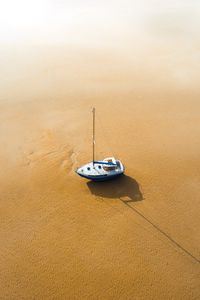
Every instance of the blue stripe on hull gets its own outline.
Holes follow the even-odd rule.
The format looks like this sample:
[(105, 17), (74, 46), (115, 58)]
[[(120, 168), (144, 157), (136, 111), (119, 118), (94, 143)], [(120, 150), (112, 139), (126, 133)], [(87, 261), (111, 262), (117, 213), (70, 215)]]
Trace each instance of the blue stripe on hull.
[(92, 162), (95, 164), (108, 165), (113, 166), (117, 166), (117, 164), (115, 163), (103, 161), (96, 161)]
[(113, 179), (117, 177), (118, 177), (124, 173), (122, 173), (113, 175), (109, 176), (110, 175), (106, 176), (102, 175), (95, 176), (91, 176), (83, 175), (78, 173), (78, 175), (87, 179), (89, 179), (93, 181), (105, 181)]

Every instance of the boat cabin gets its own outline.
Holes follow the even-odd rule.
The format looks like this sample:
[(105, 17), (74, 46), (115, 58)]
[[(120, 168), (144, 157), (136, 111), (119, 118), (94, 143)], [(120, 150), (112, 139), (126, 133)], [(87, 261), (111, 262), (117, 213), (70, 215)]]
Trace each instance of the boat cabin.
[(108, 171), (113, 171), (117, 169), (118, 167), (117, 163), (114, 157), (110, 157), (105, 159), (102, 161), (109, 164), (103, 165), (103, 168), (104, 170), (110, 172)]

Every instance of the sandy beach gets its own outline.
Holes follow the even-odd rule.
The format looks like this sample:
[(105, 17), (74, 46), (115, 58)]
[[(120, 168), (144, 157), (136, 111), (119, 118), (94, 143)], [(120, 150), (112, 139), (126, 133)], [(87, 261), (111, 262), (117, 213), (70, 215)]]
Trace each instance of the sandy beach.
[[(85, 44), (72, 42), (67, 44), (54, 43), (50, 45), (20, 43), (13, 45), (4, 44), (1, 48), (0, 99), (0, 248), (0, 299), (177, 299), (200, 299), (200, 129), (199, 56), (199, 42), (193, 37), (179, 34), (174, 37), (171, 32), (166, 38), (149, 31), (140, 37), (136, 33), (133, 40), (128, 36), (116, 38), (109, 44), (107, 39), (98, 44), (91, 40)], [(94, 183), (79, 177), (75, 172), (76, 168), (92, 160), (92, 116), (91, 109), (96, 106), (96, 158), (100, 159), (112, 155), (122, 160), (126, 168), (125, 175), (114, 181), (102, 183)]]

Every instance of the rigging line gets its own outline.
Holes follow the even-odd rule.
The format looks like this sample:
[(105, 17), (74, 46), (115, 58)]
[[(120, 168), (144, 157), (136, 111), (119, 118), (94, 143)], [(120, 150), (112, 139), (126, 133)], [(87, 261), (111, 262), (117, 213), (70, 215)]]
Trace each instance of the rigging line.
[[(124, 216), (124, 212), (122, 210), (118, 209), (115, 207), (109, 204), (105, 201), (104, 201), (104, 205), (105, 204), (112, 209), (116, 211), (122, 215)], [(150, 230), (144, 226), (142, 226), (144, 225), (134, 220), (135, 224), (136, 224), (145, 231), (149, 233), (150, 233)], [(106, 199), (102, 197), (97, 197), (102, 199), (104, 199), (102, 200)], [(158, 239), (162, 241), (159, 237)], [(120, 200), (123, 201), (124, 203), (124, 200)]]
[(171, 237), (165, 232), (161, 229), (145, 216), (138, 210), (130, 205), (130, 204), (124, 201), (120, 198), (118, 198), (122, 203), (126, 205), (141, 217), (150, 224), (158, 231), (162, 234), (170, 241), (174, 244), (185, 253), (195, 260), (196, 262), (200, 263), (200, 260), (197, 258), (190, 252), (182, 246)]

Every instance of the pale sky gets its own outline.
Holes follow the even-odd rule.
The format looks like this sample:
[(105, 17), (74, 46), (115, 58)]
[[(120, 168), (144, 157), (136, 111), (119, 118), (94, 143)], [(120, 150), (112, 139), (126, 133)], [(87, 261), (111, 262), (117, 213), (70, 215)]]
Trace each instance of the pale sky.
[(24, 43), (31, 44), (57, 44), (62, 43), (66, 44), (71, 43), (96, 44), (118, 42), (125, 43), (130, 41), (135, 36), (158, 38), (184, 38), (194, 40), (199, 46), (200, 14), (200, 1), (193, 0), (189, 1), (183, 0), (166, 1), (160, 0), (143, 0), (139, 1), (131, 0), (98, 0), (94, 1), (88, 0), (18, 0), (0, 0), (0, 44)]

